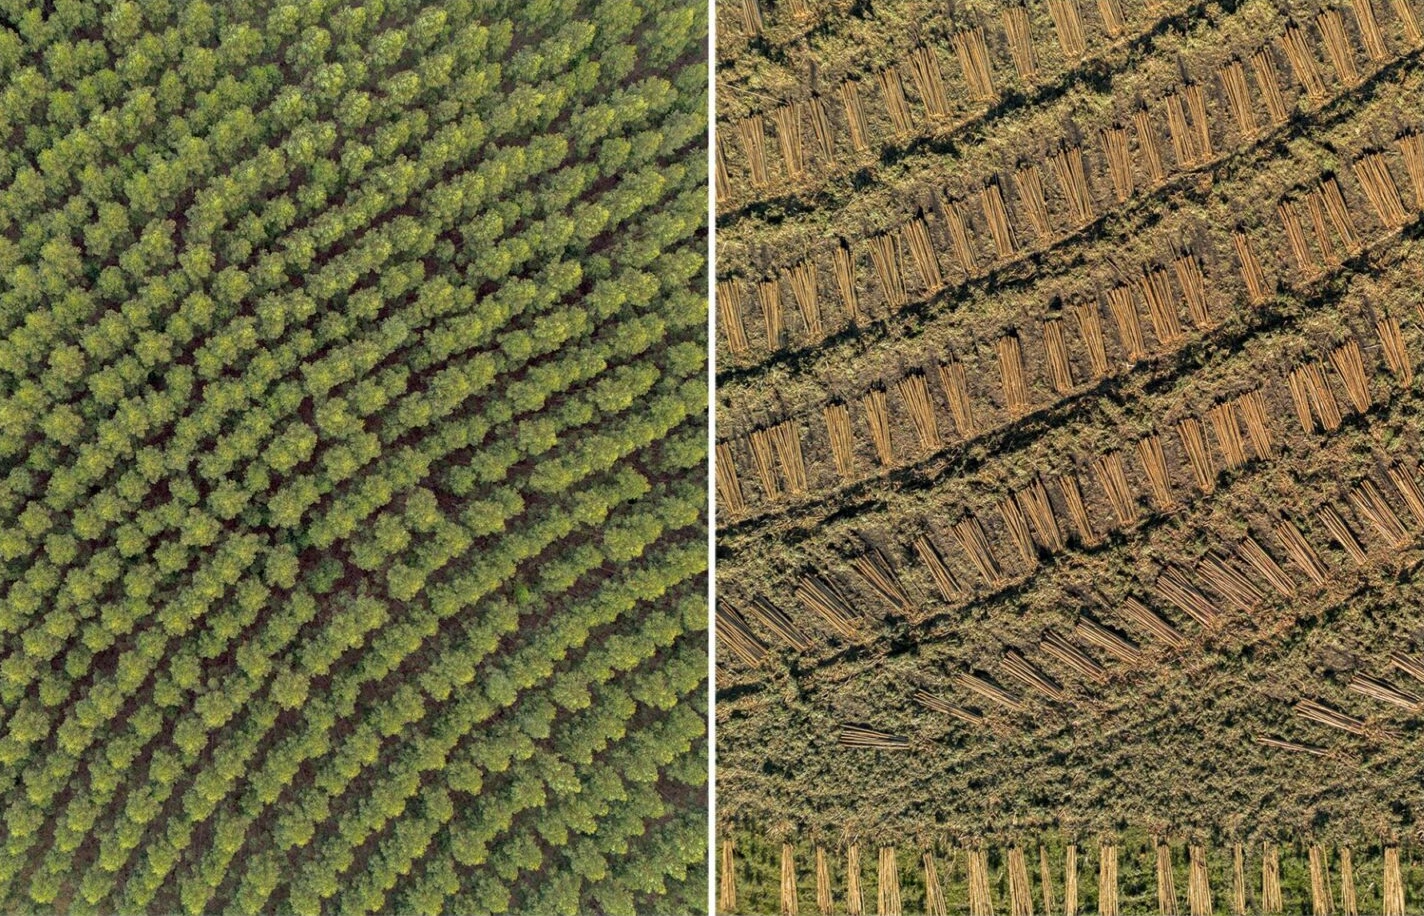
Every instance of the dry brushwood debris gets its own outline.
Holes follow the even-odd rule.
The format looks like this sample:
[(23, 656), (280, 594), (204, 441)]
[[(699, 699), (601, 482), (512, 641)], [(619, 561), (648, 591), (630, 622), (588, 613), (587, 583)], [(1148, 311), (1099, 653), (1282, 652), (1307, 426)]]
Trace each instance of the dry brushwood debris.
[[(797, 834), (803, 907), (812, 904), (810, 865), (824, 846), (833, 912), (1276, 912), (1313, 907), (1309, 847), (1323, 850), (1332, 913), (1417, 910), (1414, 771), (1424, 674), (1419, 566), (1424, 562), (1424, 393), (1417, 381), (1424, 336), (1424, 71), (1418, 2), (1349, 0), (1296, 7), (1260, 0), (1203, 8), (1182, 0), (1056, 0), (934, 7), (903, 0), (761, 3), (755, 35), (735, 7), (719, 32), (717, 278), (732, 310), (717, 335), (719, 499), (718, 573), (737, 611), (717, 660), (721, 827), (762, 832), (755, 908), (776, 912), (775, 859), (784, 834)], [(832, 740), (847, 721), (907, 740), (900, 753), (854, 752)], [(899, 850), (893, 883), (866, 860), (851, 904), (844, 857), (851, 846)], [(754, 611), (761, 597), (786, 616), (766, 626)]]

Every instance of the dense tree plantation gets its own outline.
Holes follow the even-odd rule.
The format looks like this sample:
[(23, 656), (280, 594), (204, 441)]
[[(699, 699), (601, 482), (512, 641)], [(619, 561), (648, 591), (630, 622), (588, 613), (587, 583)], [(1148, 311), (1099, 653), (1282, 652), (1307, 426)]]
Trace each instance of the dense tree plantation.
[(706, 869), (706, 11), (687, 0), (120, 2), (0, 2), (0, 689), (0, 910), (11, 913), (609, 913), (705, 911)]

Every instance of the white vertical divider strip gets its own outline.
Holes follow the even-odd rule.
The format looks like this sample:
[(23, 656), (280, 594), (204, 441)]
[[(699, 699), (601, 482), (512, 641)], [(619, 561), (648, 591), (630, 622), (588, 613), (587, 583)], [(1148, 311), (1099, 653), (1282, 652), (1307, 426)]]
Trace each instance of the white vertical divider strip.
[(717, 916), (717, 804), (716, 767), (715, 664), (717, 645), (715, 622), (716, 573), (715, 569), (717, 520), (715, 494), (716, 427), (715, 396), (716, 363), (715, 292), (716, 261), (715, 160), (717, 138), (715, 113), (716, 105), (715, 57), (717, 45), (715, 0), (708, 0), (707, 68), (709, 87), (707, 102), (707, 266), (708, 329), (707, 341), (708, 429), (707, 446), (708, 554), (707, 595), (708, 633), (708, 695), (707, 710), (708, 784), (707, 853), (708, 913)]

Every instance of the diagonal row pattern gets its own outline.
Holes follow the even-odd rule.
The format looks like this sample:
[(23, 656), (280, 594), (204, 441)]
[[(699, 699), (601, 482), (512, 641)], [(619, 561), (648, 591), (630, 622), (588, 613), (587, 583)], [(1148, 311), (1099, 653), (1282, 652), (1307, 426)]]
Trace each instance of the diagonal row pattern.
[(705, 436), (705, 17), (693, 3), (380, 3), (59, 3), (0, 9), (0, 446), (0, 808), (0, 901), (13, 912), (626, 912), (698, 898), (705, 838)]
[[(1408, 863), (1421, 794), (1418, 581), (1424, 513), (1419, 406), (1422, 156), (1420, 6), (1414, 0), (1212, 4), (1056, 0), (941, 6), (910, 1), (808, 4), (803, 15), (763, 1), (755, 35), (720, 20), (717, 279), (723, 291), (718, 363), (719, 829), (747, 855), (724, 854), (722, 879), (743, 912), (838, 911), (973, 912), (1096, 909), (1099, 913), (1405, 909), (1424, 889)], [(861, 878), (860, 852), (879, 848), (884, 896)], [(788, 302), (772, 333), (763, 299)]]

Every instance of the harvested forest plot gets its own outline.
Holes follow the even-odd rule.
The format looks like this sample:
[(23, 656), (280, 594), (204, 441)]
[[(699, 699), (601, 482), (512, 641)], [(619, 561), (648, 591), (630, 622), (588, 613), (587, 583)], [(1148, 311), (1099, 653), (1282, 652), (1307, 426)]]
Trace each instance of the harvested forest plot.
[[(0, 461), (0, 806), (0, 911), (8, 913), (705, 913), (706, 743), (706, 12), (698, 3), (545, 2), (86, 2), (4, 3), (0, 19)], [(722, 613), (741, 662), (764, 660), (772, 645), (750, 601)], [(723, 498), (752, 511), (755, 482), (729, 465), (718, 479)], [(740, 304), (732, 285), (722, 306), (728, 323), (756, 296)], [(774, 142), (756, 150), (780, 170)]]
[[(725, 617), (729, 641), (717, 660), (718, 830), (735, 843), (736, 912), (1089, 913), (1424, 912), (1424, 624), (1424, 399), (1418, 367), (1424, 354), (1424, 9), (1418, 0), (1249, 0), (1201, 5), (1185, 0), (893, 0), (766, 3), (754, 34), (734, 6), (719, 18), (717, 114), (726, 173), (717, 208), (718, 287), (739, 298), (718, 333), (717, 443), (738, 474), (721, 476), (717, 579), (739, 609), (770, 600), (807, 640), (792, 643), (748, 613)], [(820, 104), (825, 128), (801, 158), (778, 159), (776, 111)], [(763, 432), (789, 423), (799, 434), (802, 490), (794, 493)], [(781, 277), (797, 278), (773, 346), (754, 290)], [(799, 875), (783, 894), (778, 868), (783, 844), (792, 845)], [(761, 164), (738, 138), (762, 124)], [(757, 486), (764, 451), (770, 486)], [(817, 849), (828, 866), (813, 882)]]

